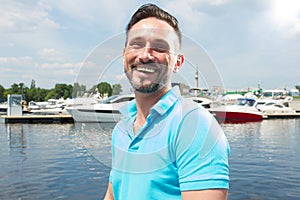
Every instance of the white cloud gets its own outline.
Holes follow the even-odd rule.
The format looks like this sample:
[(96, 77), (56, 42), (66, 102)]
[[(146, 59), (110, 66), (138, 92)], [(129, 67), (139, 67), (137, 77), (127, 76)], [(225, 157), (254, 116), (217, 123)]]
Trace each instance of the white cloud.
[[(12, 83), (21, 81), (30, 84), (30, 76), (44, 87), (53, 87), (56, 82), (72, 83), (77, 80), (81, 79), (92, 84), (100, 79), (119, 80), (123, 75), (121, 58), (120, 57), (123, 46), (123, 40), (110, 40), (106, 42), (110, 37), (123, 32), (130, 17), (138, 7), (148, 1), (88, 0), (84, 1), (76, 0), (26, 0), (1, 0), (0, 13), (0, 62), (1, 66), (0, 83), (8, 86)], [(269, 0), (265, 1), (255, 0), (246, 2), (227, 0), (176, 0), (172, 1), (162, 0), (152, 0), (159, 6), (167, 10), (178, 18), (184, 36), (189, 37), (197, 43), (203, 46), (220, 69), (227, 85), (233, 85), (237, 87), (243, 87), (248, 84), (255, 85), (260, 77), (271, 85), (277, 83), (273, 77), (277, 74), (284, 74), (284, 68), (294, 69), (294, 74), (299, 74), (298, 57), (300, 25), (299, 19), (300, 15), (300, 0)], [(102, 49), (104, 43), (119, 53), (104, 50), (90, 56), (89, 50), (94, 49), (99, 44)], [(252, 74), (264, 70), (265, 74), (250, 75), (243, 69), (252, 68)], [(299, 78), (291, 78), (290, 74), (287, 79), (294, 83), (298, 82)], [(203, 62), (199, 56), (195, 64)], [(122, 43), (120, 49), (117, 44)], [(85, 63), (80, 62), (87, 58)], [(237, 74), (234, 78), (233, 71)]]
[(71, 73), (70, 74), (74, 75), (78, 69), (81, 65), (81, 63), (61, 63), (55, 62), (57, 63), (43, 63), (39, 65), (42, 70), (45, 70), (60, 71), (62, 74), (64, 71), (73, 72)]
[(20, 32), (33, 31), (39, 28), (43, 28), (56, 29), (60, 28), (59, 24), (50, 18), (48, 11), (46, 6), (44, 6), (36, 1), (22, 1), (12, 0), (14, 1), (6, 0), (2, 0), (0, 11), (0, 30), (7, 32)]
[(101, 31), (117, 31), (124, 30), (125, 27), (124, 20), (127, 20), (126, 16), (130, 14), (130, 8), (135, 7), (138, 2), (123, 1), (115, 0), (105, 1), (107, 0), (88, 0), (84, 1), (78, 0), (63, 0), (65, 1), (57, 0), (50, 1), (43, 1), (58, 10), (64, 17), (68, 18), (70, 23), (76, 23), (81, 26), (86, 27), (93, 27), (96, 29), (101, 29)]
[(31, 57), (27, 56), (21, 57), (0, 57), (0, 63), (1, 69), (0, 80), (1, 80), (0, 84), (8, 88), (11, 84), (15, 83), (24, 82), (26, 86), (32, 79), (36, 80), (40, 83), (43, 84), (42, 87), (47, 87), (49, 88), (54, 87), (55, 83), (59, 82), (62, 83), (68, 83), (72, 84), (73, 83), (78, 72), (82, 64), (83, 63), (69, 63), (65, 62), (39, 63)]
[(66, 60), (65, 55), (61, 52), (55, 49), (51, 48), (45, 48), (39, 51), (38, 52), (39, 57), (44, 60), (56, 62), (61, 62), (65, 60)]
[(284, 0), (286, 1), (278, 0), (273, 0), (271, 4), (271, 11), (270, 16), (275, 24), (276, 27), (281, 30), (286, 32), (287, 34), (292, 36), (296, 34), (300, 34), (300, 1), (298, 0)]
[(24, 57), (0, 57), (0, 64), (1, 68), (0, 79), (1, 80), (0, 84), (4, 86), (4, 87), (8, 87), (12, 84), (15, 83), (26, 82), (27, 80), (26, 76), (30, 74), (35, 73), (35, 69), (37, 65), (34, 61), (32, 57), (26, 56), (22, 56)]
[(0, 64), (2, 67), (17, 66), (35, 66), (35, 62), (34, 62), (32, 57), (26, 56), (22, 57), (0, 57)]
[(211, 5), (213, 5), (218, 6), (223, 5), (229, 2), (231, 0), (211, 0), (209, 1)]
[(169, 4), (167, 3), (166, 2), (167, 10), (175, 16), (178, 20), (181, 28), (184, 35), (193, 36), (197, 35), (202, 32), (202, 27), (207, 20), (209, 20), (209, 16), (204, 12), (200, 9), (197, 9), (203, 5), (198, 6), (200, 5), (197, 4), (202, 4), (203, 2), (199, 3), (198, 1), (192, 1), (190, 0), (187, 4), (187, 2), (180, 0), (179, 0)]

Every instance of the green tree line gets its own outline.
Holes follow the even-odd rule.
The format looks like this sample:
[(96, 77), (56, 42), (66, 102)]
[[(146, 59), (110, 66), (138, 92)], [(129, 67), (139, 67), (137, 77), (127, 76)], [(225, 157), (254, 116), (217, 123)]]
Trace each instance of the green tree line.
[(8, 88), (4, 88), (0, 83), (0, 101), (6, 101), (9, 94), (21, 94), (24, 100), (28, 102), (33, 101), (46, 101), (50, 99), (55, 99), (64, 98), (64, 99), (84, 96), (86, 93), (91, 94), (97, 92), (99, 92), (101, 96), (108, 96), (120, 94), (122, 92), (122, 88), (120, 84), (116, 84), (112, 85), (106, 82), (102, 82), (95, 85), (88, 90), (85, 85), (81, 85), (77, 82), (72, 85), (68, 84), (61, 83), (55, 84), (55, 87), (51, 89), (47, 89), (36, 87), (35, 81), (33, 79), (29, 87), (22, 83), (14, 83)]

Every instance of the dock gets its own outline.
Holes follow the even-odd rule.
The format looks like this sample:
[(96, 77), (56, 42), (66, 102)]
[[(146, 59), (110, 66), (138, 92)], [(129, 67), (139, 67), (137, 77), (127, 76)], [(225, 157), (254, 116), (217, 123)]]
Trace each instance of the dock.
[(290, 114), (285, 113), (279, 114), (281, 113), (275, 114), (269, 114), (265, 116), (267, 117), (263, 119), (291, 119), (300, 118), (300, 113), (296, 112), (298, 113), (294, 113)]
[(74, 121), (71, 115), (30, 115), (14, 116), (0, 115), (0, 123), (6, 123), (4, 124), (11, 123), (27, 123), (31, 124), (40, 123), (45, 123), (49, 124), (54, 123), (74, 123)]

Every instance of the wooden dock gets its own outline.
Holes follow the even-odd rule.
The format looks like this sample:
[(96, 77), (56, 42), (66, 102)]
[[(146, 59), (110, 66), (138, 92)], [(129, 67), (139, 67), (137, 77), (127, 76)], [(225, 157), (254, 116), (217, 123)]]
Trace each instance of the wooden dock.
[(298, 113), (289, 114), (285, 113), (280, 114), (282, 113), (274, 114), (270, 114), (266, 115), (267, 117), (263, 119), (291, 119), (300, 118), (300, 113), (296, 112)]
[(0, 118), (0, 123), (27, 123), (31, 124), (38, 123), (45, 123), (49, 124), (54, 123), (74, 123), (74, 121), (71, 115), (29, 115), (15, 116), (11, 116), (1, 115)]

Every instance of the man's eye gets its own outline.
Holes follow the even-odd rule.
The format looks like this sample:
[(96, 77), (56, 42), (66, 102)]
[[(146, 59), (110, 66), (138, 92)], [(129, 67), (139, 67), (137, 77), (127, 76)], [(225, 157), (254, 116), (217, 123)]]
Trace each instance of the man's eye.
[(136, 49), (143, 48), (143, 43), (141, 42), (134, 42), (130, 43), (130, 45), (131, 47)]
[(152, 48), (154, 51), (161, 52), (165, 52), (169, 50), (169, 46), (164, 43), (159, 43), (161, 42), (153, 44)]
[(162, 46), (158, 46), (154, 47), (154, 50), (158, 52), (165, 52), (166, 50), (166, 48)]

